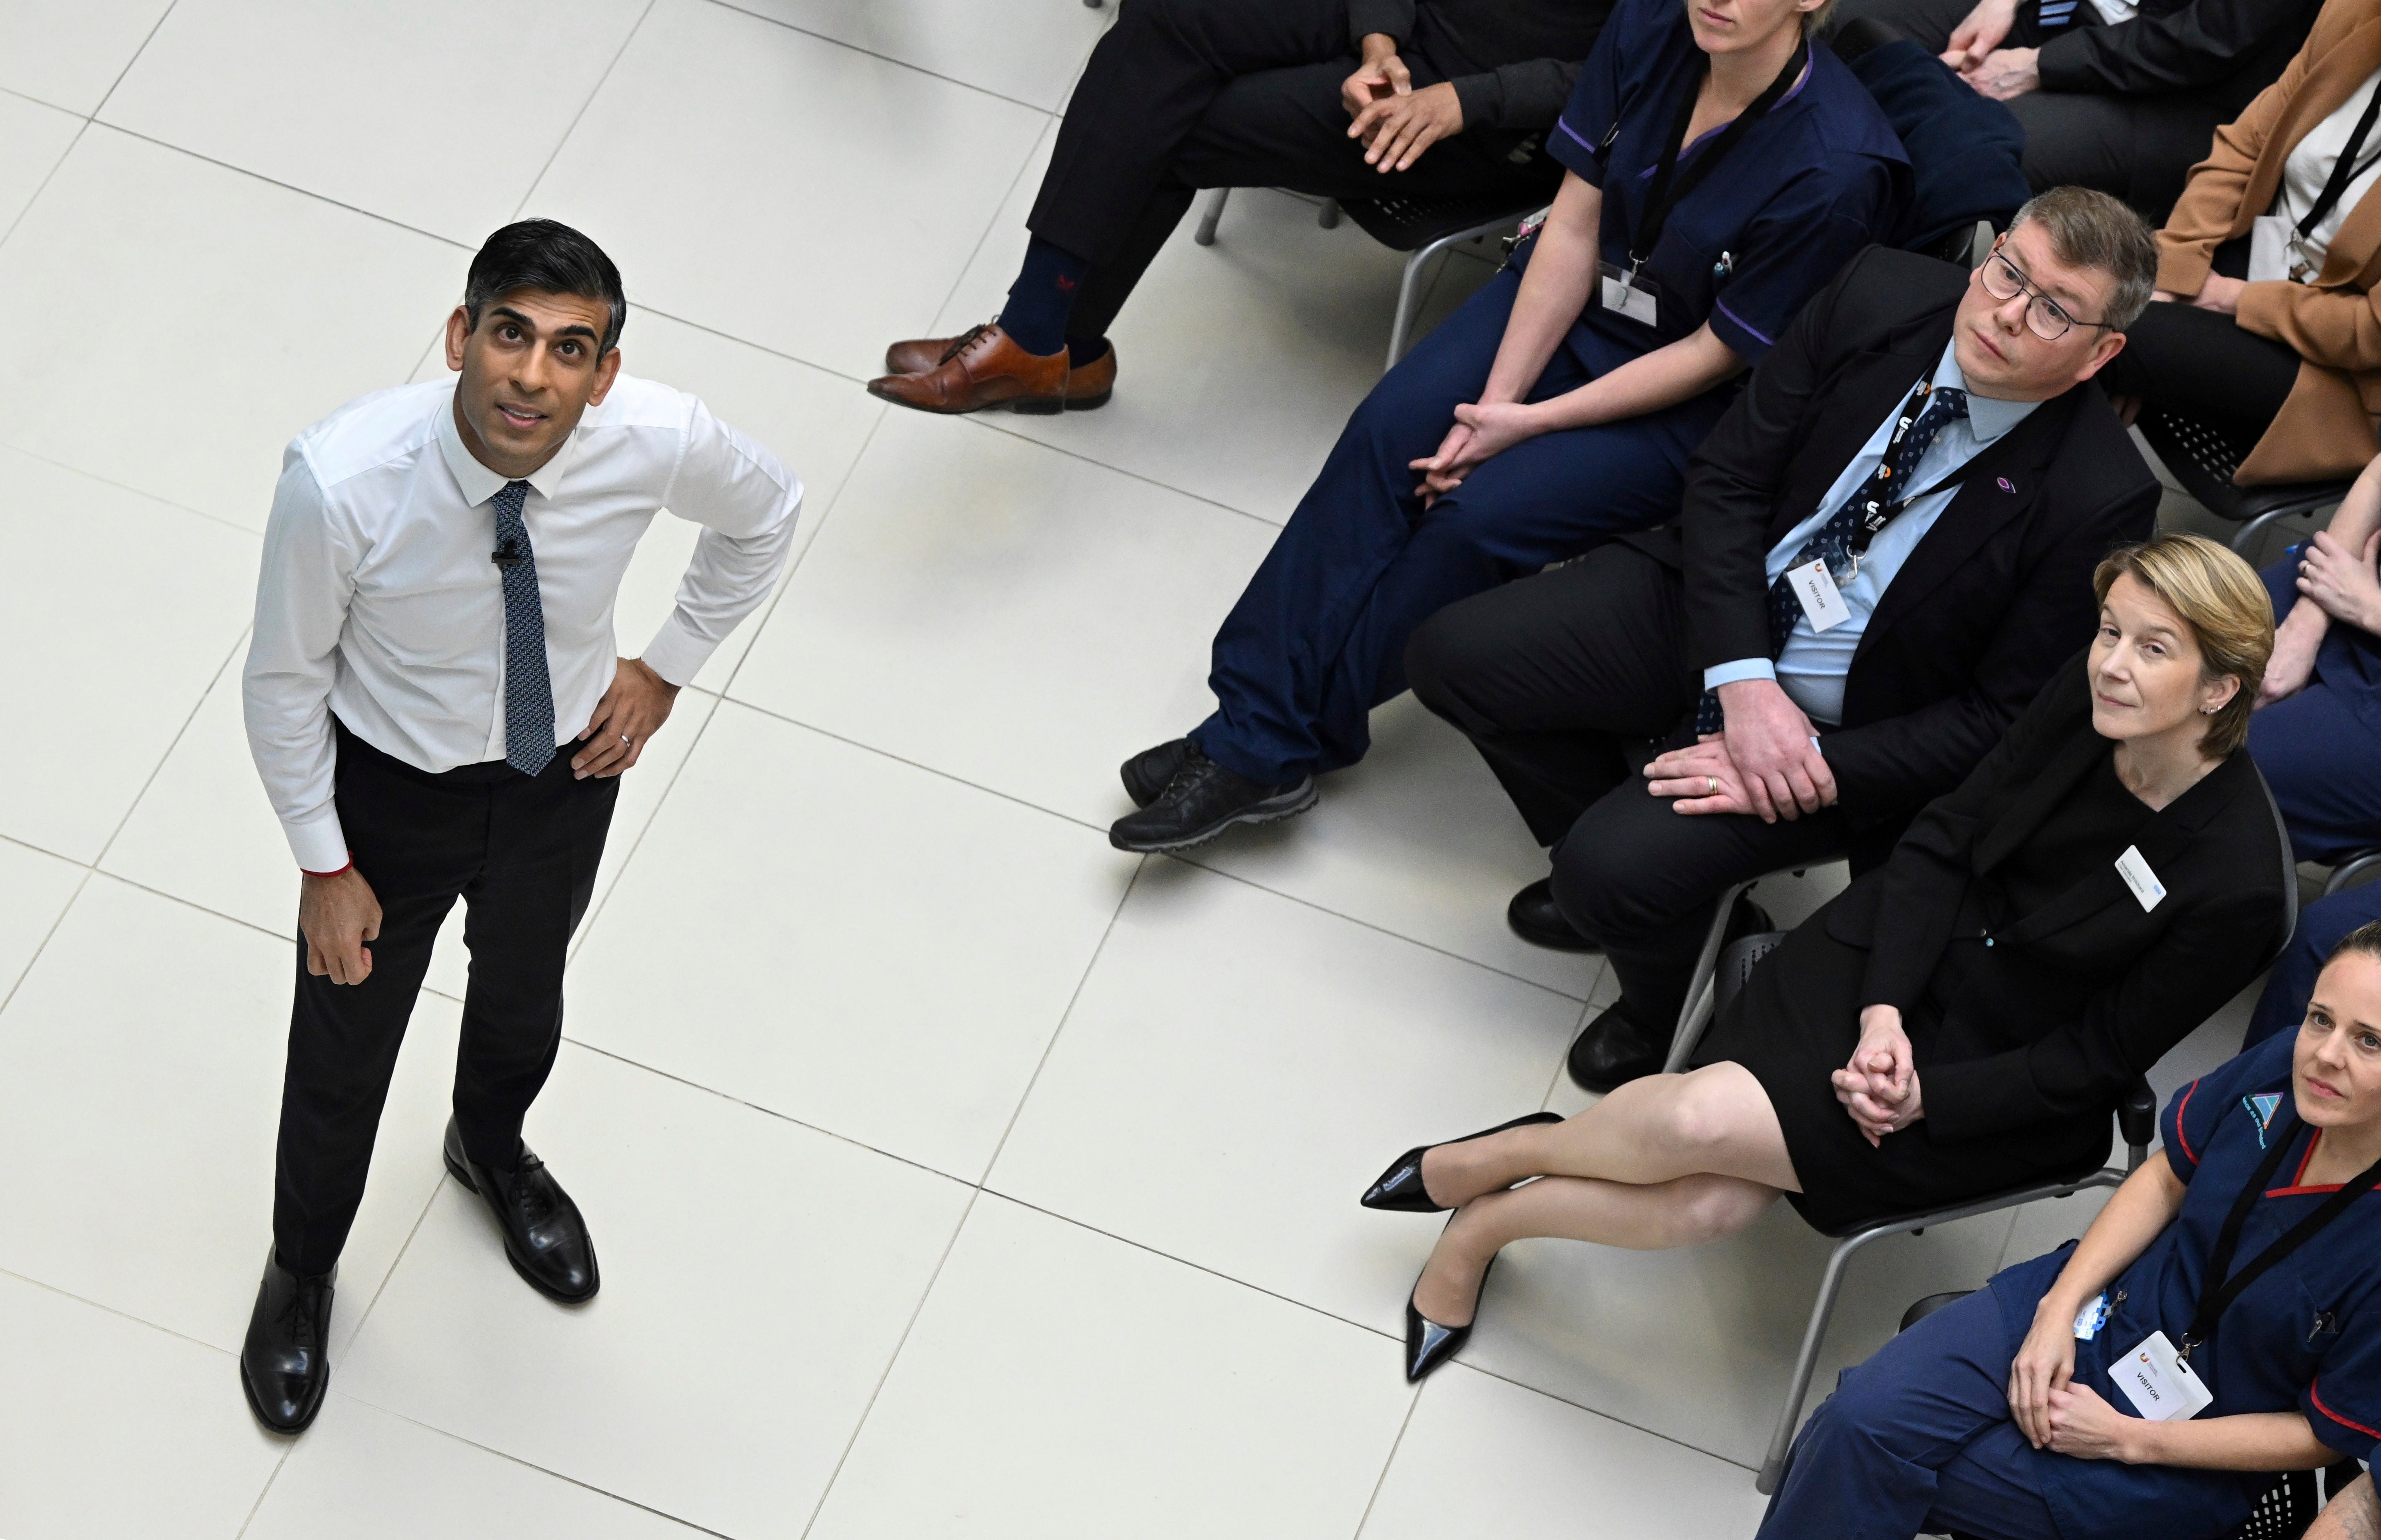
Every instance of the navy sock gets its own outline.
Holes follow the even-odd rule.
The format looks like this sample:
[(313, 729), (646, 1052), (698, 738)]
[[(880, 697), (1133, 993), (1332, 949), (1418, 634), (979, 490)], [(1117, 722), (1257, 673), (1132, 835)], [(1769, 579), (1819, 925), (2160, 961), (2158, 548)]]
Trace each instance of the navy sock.
[(1069, 352), (1069, 367), (1077, 369), (1087, 367), (1106, 354), (1111, 345), (1105, 336), (1087, 339), (1069, 336), (1065, 341)]
[(1056, 352), (1066, 345), (1066, 327), (1075, 296), (1090, 264), (1037, 236), (1030, 241), (1026, 257), (999, 317), (1001, 327), (1027, 352), (1044, 357)]

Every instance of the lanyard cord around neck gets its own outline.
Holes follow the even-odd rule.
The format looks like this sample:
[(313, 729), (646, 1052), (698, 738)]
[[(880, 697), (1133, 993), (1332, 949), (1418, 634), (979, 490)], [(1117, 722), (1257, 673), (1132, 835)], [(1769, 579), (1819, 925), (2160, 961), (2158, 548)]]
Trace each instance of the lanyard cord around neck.
[(1641, 217), (1639, 232), (1629, 245), (1632, 271), (1648, 260), (1657, 245), (1671, 212), (1701, 184), (1760, 119), (1769, 112), (1799, 79), (1810, 55), (1806, 39), (1800, 41), (1784, 68), (1751, 104), (1720, 132), (1682, 177), (1674, 177), (1686, 132), (1691, 126), (1702, 81), (1708, 71), (1708, 60), (1693, 74), (1667, 136)]
[(2294, 226), (2295, 239), (2305, 240), (2328, 213), (2335, 207), (2356, 175), (2372, 165), (2370, 160), (2362, 167), (2355, 163), (2377, 119), (2381, 119), (2381, 86), (2377, 86), (2337, 159), (2325, 185), (2306, 214)]
[(2256, 1256), (2236, 1275), (2227, 1279), (2245, 1219), (2295, 1141), (2298, 1125), (2294, 1114), (2234, 1203), (2223, 1225), (2203, 1284), (2199, 1307), (2179, 1347), (2183, 1359), (2210, 1338), (2224, 1313), (2258, 1278), (2302, 1246), (2381, 1181), (2381, 1161), (2376, 1161)]

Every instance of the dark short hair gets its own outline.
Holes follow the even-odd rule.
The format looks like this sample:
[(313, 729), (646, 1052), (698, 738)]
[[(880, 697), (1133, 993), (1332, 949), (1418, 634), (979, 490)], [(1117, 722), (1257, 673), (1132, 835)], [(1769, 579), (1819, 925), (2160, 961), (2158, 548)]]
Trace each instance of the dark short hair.
[(2325, 967), (2347, 955), (2357, 953), (2381, 961), (2381, 921), (2371, 921), (2350, 931), (2335, 945), (2325, 959)]
[(483, 307), (508, 294), (526, 289), (570, 295), (603, 301), (608, 306), (609, 317), (597, 356), (616, 348), (626, 320), (626, 301), (619, 273), (604, 251), (581, 232), (554, 220), (533, 219), (508, 224), (490, 236), (470, 263), (463, 302), (470, 326), (476, 330)]
[(2010, 234), (2025, 224), (2039, 224), (2046, 232), (2053, 253), (2062, 263), (2098, 270), (2109, 275), (2113, 287), (2103, 322), (2120, 333), (2136, 321), (2152, 300), (2159, 260), (2155, 237), (2138, 213), (2110, 194), (2084, 187), (2057, 187), (2039, 193), (2021, 207), (2009, 226)]

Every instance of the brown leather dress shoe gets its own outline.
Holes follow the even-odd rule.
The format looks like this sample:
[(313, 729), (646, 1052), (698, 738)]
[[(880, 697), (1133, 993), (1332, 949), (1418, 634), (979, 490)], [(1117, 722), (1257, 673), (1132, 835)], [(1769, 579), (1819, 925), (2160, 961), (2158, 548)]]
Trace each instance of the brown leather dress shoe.
[(1094, 409), (1107, 403), (1112, 394), (1117, 372), (1117, 353), (1112, 343), (1098, 359), (1088, 364), (1071, 369), (1066, 387), (1065, 410)]
[(1020, 412), (1052, 414), (1064, 410), (1068, 395), (1068, 354), (1064, 346), (1049, 356), (1027, 353), (996, 324), (977, 328), (942, 361), (924, 373), (889, 374), (869, 383), (870, 394), (916, 409), (942, 413), (968, 413), (1002, 404)]
[(885, 358), (885, 368), (888, 374), (923, 373), (938, 366), (960, 345), (971, 338), (967, 333), (958, 336), (910, 339), (899, 341), (888, 347)]

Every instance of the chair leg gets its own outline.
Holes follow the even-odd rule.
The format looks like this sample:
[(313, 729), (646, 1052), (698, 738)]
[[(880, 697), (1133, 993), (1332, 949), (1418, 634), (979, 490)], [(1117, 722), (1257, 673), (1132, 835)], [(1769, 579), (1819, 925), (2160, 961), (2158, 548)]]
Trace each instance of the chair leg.
[(1384, 373), (1394, 368), (1405, 351), (1407, 339), (1419, 301), (1422, 269), (1433, 248), (1426, 247), (1408, 256), (1403, 268)]
[(1664, 1073), (1677, 1073), (1684, 1068), (1710, 1016), (1716, 994), (1716, 966), (1736, 900), (1754, 884), (1751, 880), (1731, 886), (1721, 894), (1691, 979), (1685, 1005), (1675, 1026), (1673, 1043), (1664, 1066)]
[(1754, 1486), (1764, 1496), (1775, 1494), (1814, 1370), (1816, 1358), (1832, 1315), (1850, 1257), (1882, 1231), (1862, 1231), (1838, 1242), (1831, 1253), (1809, 1320), (1778, 1419)]
[(1194, 236), (1195, 243), (1203, 247), (1211, 246), (1215, 243), (1216, 228), (1230, 192), (1229, 188), (1217, 188), (1211, 191)]
[(1340, 222), (1341, 214), (1341, 207), (1337, 200), (1325, 200), (1318, 216), (1318, 225), (1321, 228), (1329, 229), (1336, 228)]

